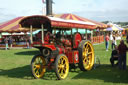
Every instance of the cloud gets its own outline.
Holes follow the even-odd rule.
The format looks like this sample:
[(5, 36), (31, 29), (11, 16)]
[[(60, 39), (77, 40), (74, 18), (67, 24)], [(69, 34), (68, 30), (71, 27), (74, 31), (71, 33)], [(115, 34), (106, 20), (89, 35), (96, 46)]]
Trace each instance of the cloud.
[(107, 10), (101, 11), (103, 10), (99, 11), (90, 11), (92, 10), (88, 11), (78, 11), (80, 12), (76, 11), (72, 13), (86, 18), (87, 18), (98, 21), (107, 21), (105, 20), (110, 21), (128, 21), (128, 10), (122, 10), (117, 9), (113, 10)]
[[(97, 21), (102, 21), (106, 20), (115, 21), (128, 21), (127, 16), (128, 18), (128, 9), (127, 9), (128, 7), (127, 2), (128, 4), (128, 0), (74, 0), (76, 1), (72, 0), (65, 0), (57, 1), (59, 0), (54, 0), (56, 4), (54, 6), (55, 9), (53, 11), (56, 13), (72, 13), (86, 18), (93, 19)], [(66, 3), (67, 2), (69, 3)]]
[(0, 15), (1, 13), (0, 18), (0, 22), (4, 22), (14, 18), (17, 16), (15, 14), (9, 13), (8, 14), (7, 9), (3, 8), (0, 8)]
[[(72, 13), (86, 18), (93, 19), (97, 21), (111, 20), (114, 21), (127, 21), (128, 13), (128, 4), (127, 6), (128, 0), (54, 0), (55, 4), (53, 4), (53, 13), (57, 14), (60, 13)], [(1, 4), (0, 5), (0, 22), (3, 21), (4, 21), (20, 16), (24, 16), (35, 15), (42, 14), (42, 5), (44, 6), (41, 1), (42, 0), (19, 0), (21, 1), (15, 0), (3, 0)]]
[[(0, 15), (1, 13), (0, 18), (0, 23), (3, 22), (7, 21), (20, 16), (26, 16), (37, 15), (42, 14), (40, 9), (35, 9), (37, 8), (33, 9), (29, 9), (19, 10), (9, 9), (9, 10), (5, 8), (0, 8)], [(34, 10), (36, 11), (33, 11)]]

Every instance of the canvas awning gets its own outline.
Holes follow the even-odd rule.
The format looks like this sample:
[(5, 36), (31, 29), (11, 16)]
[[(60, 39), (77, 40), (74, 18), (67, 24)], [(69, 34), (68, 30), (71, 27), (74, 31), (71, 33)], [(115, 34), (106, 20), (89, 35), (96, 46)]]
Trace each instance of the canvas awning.
[(56, 28), (54, 27), (59, 28), (75, 28), (90, 29), (95, 29), (96, 27), (97, 26), (93, 23), (89, 22), (85, 21), (87, 22), (82, 21), (70, 20), (61, 19), (61, 18), (52, 17), (37, 15), (33, 16), (29, 16), (22, 19), (19, 23), (19, 25), (20, 23), (22, 27), (28, 27), (26, 28), (30, 27), (31, 24), (33, 28), (41, 28), (41, 25), (44, 24), (44, 27), (48, 26), (49, 23), (51, 26), (51, 27)]

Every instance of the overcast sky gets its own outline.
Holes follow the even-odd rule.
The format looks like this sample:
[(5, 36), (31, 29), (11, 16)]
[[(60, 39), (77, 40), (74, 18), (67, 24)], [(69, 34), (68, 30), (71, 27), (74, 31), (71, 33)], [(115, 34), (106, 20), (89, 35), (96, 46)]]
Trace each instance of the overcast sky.
[[(115, 21), (113, 22), (122, 21), (128, 21), (128, 0), (52, 0), (56, 3), (54, 4), (53, 5), (53, 12), (54, 14), (65, 13), (72, 13), (82, 17), (98, 21)], [(20, 16), (38, 15), (41, 15), (43, 12), (43, 7), (45, 7), (45, 4), (42, 3), (42, 0), (0, 0), (0, 23), (14, 18)]]

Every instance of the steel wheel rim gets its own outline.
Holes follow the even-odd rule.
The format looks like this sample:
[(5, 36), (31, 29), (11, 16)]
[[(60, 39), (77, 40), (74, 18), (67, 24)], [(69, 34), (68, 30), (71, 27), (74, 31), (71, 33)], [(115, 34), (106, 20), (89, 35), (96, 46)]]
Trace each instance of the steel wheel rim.
[(45, 68), (46, 63), (44, 58), (40, 56), (39, 56), (35, 58), (33, 65), (33, 71), (35, 75), (37, 78), (41, 78), (44, 74), (46, 71), (46, 66)]
[(89, 42), (85, 42), (85, 44), (83, 46), (83, 54), (82, 59), (83, 57), (83, 65), (86, 70), (91, 70), (92, 66), (93, 68), (94, 60), (94, 50), (92, 44)]
[(58, 61), (58, 73), (61, 78), (61, 79), (65, 79), (67, 77), (69, 70), (69, 63), (67, 57), (63, 55), (63, 57), (62, 55)]

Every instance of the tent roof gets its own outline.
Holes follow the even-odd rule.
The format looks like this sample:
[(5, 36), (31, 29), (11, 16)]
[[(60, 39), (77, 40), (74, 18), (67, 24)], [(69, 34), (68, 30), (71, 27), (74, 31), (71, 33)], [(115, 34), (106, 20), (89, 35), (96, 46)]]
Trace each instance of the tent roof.
[(95, 29), (96, 27), (96, 25), (94, 23), (90, 22), (81, 21), (71, 20), (67, 20), (60, 18), (45, 16), (40, 15), (36, 15), (32, 16), (29, 16), (22, 19), (19, 23), (19, 25), (20, 23), (22, 27), (26, 27), (26, 28), (30, 27), (31, 24), (33, 28), (41, 28), (42, 23), (46, 29), (48, 26), (48, 24), (52, 26), (50, 27), (56, 28), (56, 27), (61, 29), (66, 28), (76, 28), (91, 29)]
[(15, 18), (6, 22), (0, 24), (0, 32), (19, 32), (23, 31), (23, 32), (28, 30), (24, 28), (21, 28), (19, 25), (19, 21), (23, 18), (25, 17), (18, 17), (16, 18)]
[[(54, 27), (62, 27), (60, 26), (65, 27), (70, 27), (83, 28), (90, 29), (94, 29), (97, 27), (95, 26), (102, 27), (106, 27), (106, 24), (101, 23), (97, 22), (84, 18), (77, 16), (73, 14), (57, 14), (59, 15), (54, 15), (54, 17), (46, 17), (51, 21), (51, 25)], [(22, 20), (26, 18), (27, 17), (18, 17), (16, 18), (15, 18), (9, 21), (2, 23), (0, 23), (0, 32), (24, 32), (28, 31), (28, 29), (21, 27), (20, 28), (19, 22)], [(34, 17), (33, 15), (32, 17)], [(43, 15), (42, 17), (44, 17)], [(41, 15), (40, 16), (41, 18)]]
[(111, 27), (104, 29), (104, 31), (115, 31), (119, 30), (123, 30), (125, 29), (120, 27), (115, 24), (111, 24)]
[(73, 14), (68, 13), (66, 14), (54, 14), (54, 17), (57, 17), (68, 20), (75, 20), (80, 21), (89, 22), (93, 23), (97, 25), (97, 27), (102, 28), (107, 28), (108, 25), (107, 25), (103, 23), (91, 20), (90, 20), (86, 18), (81, 17)]

